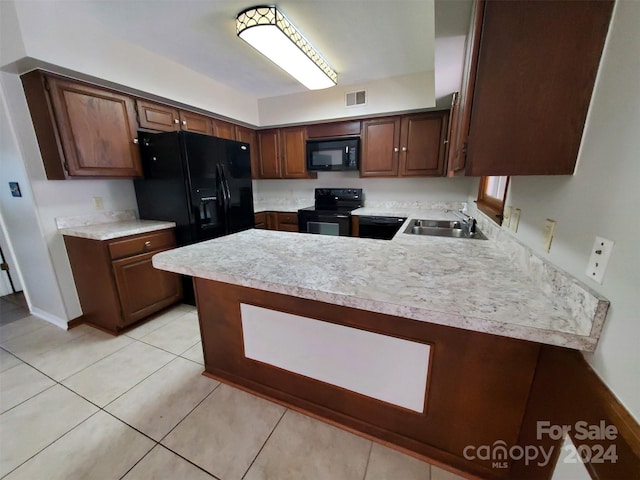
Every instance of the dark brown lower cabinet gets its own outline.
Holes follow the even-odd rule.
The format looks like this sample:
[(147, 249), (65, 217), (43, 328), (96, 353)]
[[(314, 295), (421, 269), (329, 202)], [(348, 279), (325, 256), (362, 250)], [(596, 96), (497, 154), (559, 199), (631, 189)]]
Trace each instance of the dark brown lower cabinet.
[(255, 228), (272, 230), (296, 232), (299, 232), (297, 212), (281, 212), (269, 211), (267, 212), (260, 212), (255, 214)]
[(171, 230), (160, 231), (104, 241), (67, 236), (64, 237), (67, 250), (83, 312), (82, 321), (116, 334), (125, 328), (182, 299), (182, 289), (179, 275), (155, 269), (152, 264), (152, 257), (157, 253), (175, 247), (175, 233)]

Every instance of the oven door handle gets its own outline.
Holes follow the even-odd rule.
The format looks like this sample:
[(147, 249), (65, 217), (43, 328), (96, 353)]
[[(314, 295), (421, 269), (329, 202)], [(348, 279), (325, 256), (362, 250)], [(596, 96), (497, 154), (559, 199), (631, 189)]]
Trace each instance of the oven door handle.
[(335, 218), (349, 218), (349, 216), (347, 215), (335, 215)]

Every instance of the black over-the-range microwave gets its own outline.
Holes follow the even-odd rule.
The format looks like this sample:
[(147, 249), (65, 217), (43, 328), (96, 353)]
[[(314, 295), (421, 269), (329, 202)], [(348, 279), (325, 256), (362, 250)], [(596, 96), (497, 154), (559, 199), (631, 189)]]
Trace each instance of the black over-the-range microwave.
[(341, 171), (358, 170), (360, 137), (344, 137), (340, 138), (313, 140), (307, 140), (306, 149), (308, 171)]

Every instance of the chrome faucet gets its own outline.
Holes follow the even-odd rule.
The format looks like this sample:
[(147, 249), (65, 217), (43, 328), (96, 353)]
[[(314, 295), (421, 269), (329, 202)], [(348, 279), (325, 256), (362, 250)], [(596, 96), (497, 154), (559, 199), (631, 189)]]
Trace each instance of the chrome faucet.
[(447, 212), (451, 212), (464, 222), (468, 235), (472, 236), (476, 233), (477, 227), (477, 222), (475, 218), (467, 214), (462, 210), (446, 210)]

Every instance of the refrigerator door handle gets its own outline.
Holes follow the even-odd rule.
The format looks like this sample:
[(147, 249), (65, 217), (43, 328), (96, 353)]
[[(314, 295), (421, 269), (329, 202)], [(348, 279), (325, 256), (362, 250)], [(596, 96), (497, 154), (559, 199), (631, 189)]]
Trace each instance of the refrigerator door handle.
[(229, 226), (229, 200), (227, 196), (226, 182), (222, 165), (218, 164), (216, 166), (218, 183), (220, 187), (221, 192), (222, 203), (221, 201), (223, 211), (225, 232), (227, 235), (230, 231)]
[(222, 170), (223, 187), (225, 190), (227, 201), (227, 210), (230, 209), (231, 200), (231, 196), (230, 189), (229, 187), (224, 165), (220, 164), (221, 172)]

